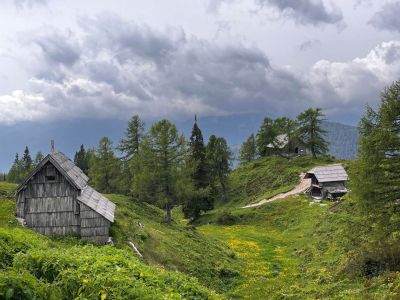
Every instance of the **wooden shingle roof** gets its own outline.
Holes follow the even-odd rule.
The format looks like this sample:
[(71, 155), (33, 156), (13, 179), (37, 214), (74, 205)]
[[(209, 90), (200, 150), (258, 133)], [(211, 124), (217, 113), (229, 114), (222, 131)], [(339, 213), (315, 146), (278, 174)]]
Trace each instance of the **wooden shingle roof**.
[(89, 179), (84, 172), (71, 161), (66, 155), (61, 152), (53, 152), (55, 153), (50, 153), (49, 155), (59, 166), (64, 172), (61, 171), (65, 175), (72, 181), (77, 188), (81, 190), (86, 186)]
[(111, 222), (114, 222), (114, 218), (115, 204), (110, 201), (101, 194), (91, 187), (87, 185), (81, 192), (80, 196), (77, 197), (77, 199), (98, 213), (104, 217)]
[(306, 177), (307, 178), (312, 177), (309, 175), (314, 175), (318, 181), (318, 182), (322, 183), (327, 182), (348, 181), (348, 175), (344, 168), (341, 164), (336, 164), (334, 165), (322, 166), (316, 167), (307, 172)]

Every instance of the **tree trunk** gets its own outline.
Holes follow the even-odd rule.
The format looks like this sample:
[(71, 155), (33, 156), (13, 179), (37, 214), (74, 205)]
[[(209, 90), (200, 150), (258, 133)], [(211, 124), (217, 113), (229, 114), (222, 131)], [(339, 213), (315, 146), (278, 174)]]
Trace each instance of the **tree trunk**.
[(171, 208), (169, 202), (166, 206), (166, 223), (169, 225), (171, 222)]
[(221, 177), (220, 179), (220, 183), (222, 188), (222, 200), (224, 203), (227, 199), (226, 190), (226, 186), (224, 181)]
[(317, 158), (315, 149), (314, 148), (314, 144), (311, 148), (312, 155), (315, 160)]

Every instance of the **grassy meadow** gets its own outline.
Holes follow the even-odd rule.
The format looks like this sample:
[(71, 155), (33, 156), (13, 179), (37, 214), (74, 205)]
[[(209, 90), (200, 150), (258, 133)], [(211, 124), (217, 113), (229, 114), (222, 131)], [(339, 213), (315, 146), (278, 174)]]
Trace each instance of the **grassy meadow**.
[[(151, 205), (134, 201), (128, 197), (119, 195), (106, 195), (110, 200), (117, 204), (116, 216), (111, 231), (115, 245), (103, 247), (94, 246), (72, 237), (64, 238), (48, 238), (21, 227), (15, 219), (15, 202), (11, 198), (15, 185), (0, 182), (0, 299), (249, 299), (396, 299), (400, 293), (400, 273), (393, 272), (370, 278), (362, 276), (354, 270), (353, 259), (357, 250), (357, 240), (353, 237), (364, 233), (354, 212), (354, 204), (350, 193), (339, 203), (330, 202), (316, 203), (302, 194), (279, 200), (256, 208), (242, 209), (243, 205), (286, 191), (295, 186), (299, 175), (316, 165), (335, 163), (333, 159), (327, 158), (316, 160), (306, 157), (289, 160), (274, 157), (258, 160), (240, 167), (230, 175), (229, 202), (217, 203), (215, 209), (205, 214), (194, 224), (188, 224), (178, 206), (173, 212), (173, 223), (168, 227), (164, 222), (164, 211)], [(127, 243), (132, 241), (144, 256), (138, 259)]]

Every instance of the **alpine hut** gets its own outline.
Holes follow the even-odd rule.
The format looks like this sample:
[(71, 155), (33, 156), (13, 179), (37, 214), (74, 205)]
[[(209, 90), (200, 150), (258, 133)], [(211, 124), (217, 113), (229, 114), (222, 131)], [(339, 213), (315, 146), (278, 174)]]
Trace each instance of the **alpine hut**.
[(346, 183), (348, 179), (348, 175), (344, 168), (341, 164), (337, 164), (333, 165), (323, 166), (316, 167), (307, 172), (304, 178), (311, 178), (311, 184), (310, 188), (305, 192), (315, 198), (327, 198), (334, 199), (341, 196), (345, 195), (348, 191), (346, 187)]
[(276, 136), (272, 143), (268, 144), (266, 148), (269, 148), (272, 153), (280, 153), (290, 157), (291, 156), (301, 156), (306, 155), (308, 154), (308, 150), (300, 140), (296, 138), (289, 139), (289, 136), (286, 134), (281, 134)]
[(114, 219), (115, 204), (110, 201), (87, 184), (89, 179), (67, 156), (60, 152), (54, 152), (54, 145), (52, 152), (44, 158), (19, 186), (16, 191), (17, 205), (17, 217), (28, 227), (35, 231), (45, 235), (74, 235), (86, 240), (90, 240), (97, 244), (105, 244), (109, 239), (109, 228)]

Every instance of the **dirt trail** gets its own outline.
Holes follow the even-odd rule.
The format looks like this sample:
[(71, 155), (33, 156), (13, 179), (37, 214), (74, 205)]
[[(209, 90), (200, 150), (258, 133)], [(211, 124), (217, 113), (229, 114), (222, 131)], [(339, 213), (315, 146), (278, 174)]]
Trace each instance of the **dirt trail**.
[(285, 198), (289, 196), (299, 194), (305, 192), (311, 185), (311, 179), (306, 179), (304, 178), (305, 174), (301, 174), (300, 177), (300, 183), (293, 189), (285, 193), (281, 193), (271, 198), (262, 200), (256, 203), (250, 204), (242, 208), (251, 208), (256, 207), (272, 202), (276, 200)]

